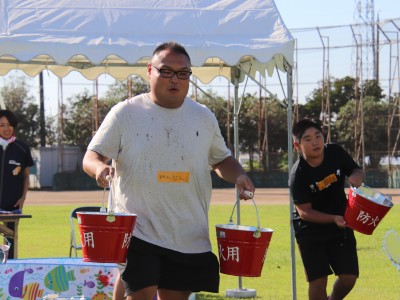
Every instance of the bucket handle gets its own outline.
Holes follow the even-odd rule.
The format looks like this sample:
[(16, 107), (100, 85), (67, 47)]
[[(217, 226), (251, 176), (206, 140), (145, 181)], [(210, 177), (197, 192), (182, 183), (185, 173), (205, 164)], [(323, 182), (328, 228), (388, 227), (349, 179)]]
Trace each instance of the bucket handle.
[[(351, 184), (350, 185), (350, 189), (353, 195), (353, 197), (355, 197), (357, 193), (357, 187)], [(368, 186), (364, 186), (366, 185), (362, 182), (360, 186), (361, 187), (366, 187)]]
[[(253, 234), (253, 237), (256, 238), (257, 238), (261, 237), (261, 230), (259, 218), (258, 209), (255, 202), (253, 197), (251, 197), (251, 199), (254, 205), (256, 211), (257, 223), (257, 228)], [(232, 211), (231, 216), (230, 214), (229, 224), (234, 224), (233, 221), (233, 214), (238, 203), (239, 200), (240, 202), (240, 199), (237, 199), (233, 208)]]
[(106, 179), (108, 182), (109, 196), (107, 205), (107, 209), (105, 206), (105, 193), (107, 189), (107, 187), (104, 188), (103, 198), (102, 207), (100, 208), (100, 212), (103, 213), (108, 212), (108, 214), (106, 220), (111, 223), (115, 221), (116, 217), (115, 219), (113, 208), (113, 195), (112, 182), (112, 178), (109, 174), (108, 176), (107, 174)]
[(106, 178), (108, 182), (109, 188), (109, 193), (108, 206), (107, 204), (109, 214), (113, 214), (114, 213), (113, 202), (114, 194), (113, 196), (114, 189), (112, 188), (113, 178), (109, 175), (107, 175)]
[(106, 213), (107, 212), (107, 208), (105, 206), (105, 199), (107, 187), (104, 187), (103, 194), (103, 198), (102, 205), (100, 209), (101, 214), (102, 213)]

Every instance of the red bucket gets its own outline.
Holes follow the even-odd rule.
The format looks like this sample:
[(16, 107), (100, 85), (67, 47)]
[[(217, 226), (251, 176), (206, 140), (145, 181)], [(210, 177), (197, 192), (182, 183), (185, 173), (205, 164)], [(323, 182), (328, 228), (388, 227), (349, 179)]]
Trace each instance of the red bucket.
[[(260, 277), (267, 252), (272, 236), (273, 230), (266, 228), (260, 228), (259, 221), (258, 222), (258, 227), (254, 226), (249, 226), (235, 225), (230, 222), (229, 224), (216, 225), (216, 230), (218, 246), (220, 266), (220, 272), (224, 274), (239, 276), (254, 277)], [(258, 221), (258, 215), (257, 208), (256, 205), (257, 219)]]
[(98, 212), (77, 212), (78, 225), (79, 227), (82, 246), (83, 262), (116, 263), (125, 263), (129, 244), (136, 220), (137, 214), (113, 213), (113, 214)]
[(344, 218), (347, 224), (347, 226), (363, 234), (371, 235), (375, 229), (393, 205), (390, 198), (376, 190), (365, 186), (362, 186), (358, 188), (351, 188), (348, 197), (347, 205)]

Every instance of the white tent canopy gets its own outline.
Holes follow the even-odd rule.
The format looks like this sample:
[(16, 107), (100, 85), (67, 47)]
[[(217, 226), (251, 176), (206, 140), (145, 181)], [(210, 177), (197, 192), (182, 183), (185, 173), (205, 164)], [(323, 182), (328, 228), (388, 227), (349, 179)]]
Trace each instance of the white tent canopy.
[(241, 64), (253, 76), (258, 70), (262, 76), (267, 73), (271, 75), (275, 67), (285, 71), (285, 64), (293, 65), (293, 55), (294, 41), (284, 24), (276, 7), (272, 0), (177, 0), (173, 1), (145, 0), (49, 0), (45, 1), (31, 0), (9, 0), (0, 2), (0, 76), (14, 69), (19, 69), (33, 77), (46, 68), (59, 77), (64, 77), (74, 70), (78, 71), (88, 79), (95, 79), (101, 74), (106, 73), (118, 80), (122, 80), (133, 74), (145, 77), (145, 64), (157, 45), (164, 41), (173, 40), (183, 44), (191, 56), (194, 75), (204, 83), (208, 83), (216, 76), (222, 75), (230, 79), (230, 69), (225, 67)]
[[(238, 87), (245, 74), (254, 79), (257, 72), (263, 77), (272, 76), (275, 68), (287, 73), (289, 169), (292, 165), (291, 128), (291, 72), (293, 64), (294, 40), (284, 24), (273, 0), (22, 0), (0, 0), (0, 75), (6, 75), (10, 70), (18, 69), (33, 77), (44, 70), (49, 70), (62, 79), (72, 71), (77, 71), (92, 81), (102, 74), (108, 74), (118, 80), (126, 79), (131, 75), (138, 75), (146, 79), (146, 65), (156, 46), (165, 41), (177, 41), (185, 47), (191, 57), (194, 76), (204, 83), (208, 83), (217, 76), (224, 76), (234, 84), (235, 90), (234, 115), (235, 154), (238, 159)], [(296, 299), (294, 265), (294, 253), (293, 230), (291, 232), (293, 299)]]

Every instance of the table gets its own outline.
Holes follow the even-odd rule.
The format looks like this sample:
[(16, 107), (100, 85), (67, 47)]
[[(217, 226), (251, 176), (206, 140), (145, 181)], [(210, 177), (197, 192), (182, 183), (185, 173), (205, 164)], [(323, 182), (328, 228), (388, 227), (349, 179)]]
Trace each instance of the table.
[[(14, 239), (14, 252), (14, 258), (17, 258), (18, 254), (18, 228), (19, 220), (22, 218), (29, 218), (33, 217), (31, 215), (23, 214), (0, 214), (0, 233), (4, 234), (4, 236), (10, 238)], [(7, 223), (11, 223), (11, 222), (15, 224), (15, 228), (16, 229), (12, 230), (7, 227)]]

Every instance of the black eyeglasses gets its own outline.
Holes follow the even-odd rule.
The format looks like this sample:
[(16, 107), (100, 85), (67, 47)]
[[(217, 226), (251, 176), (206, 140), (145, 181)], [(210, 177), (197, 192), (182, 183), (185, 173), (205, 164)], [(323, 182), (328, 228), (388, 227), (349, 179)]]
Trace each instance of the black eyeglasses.
[(159, 73), (161, 77), (167, 78), (171, 78), (176, 74), (178, 79), (186, 80), (189, 79), (192, 73), (192, 71), (175, 71), (168, 69), (160, 69), (152, 65)]

